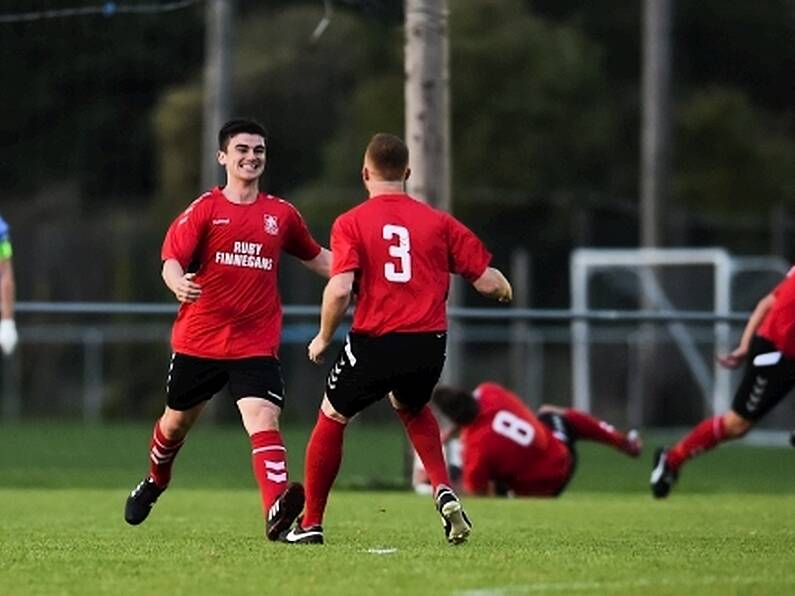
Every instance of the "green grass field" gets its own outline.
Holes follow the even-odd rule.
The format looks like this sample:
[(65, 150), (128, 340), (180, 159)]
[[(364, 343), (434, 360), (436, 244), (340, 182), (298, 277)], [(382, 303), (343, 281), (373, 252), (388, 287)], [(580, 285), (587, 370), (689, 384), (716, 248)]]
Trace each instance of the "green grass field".
[[(145, 524), (132, 529), (122, 521), (123, 499), (144, 472), (149, 427), (140, 426), (91, 427), (31, 424), (0, 427), (0, 595), (183, 594), (445, 594), (465, 596), (493, 596), (527, 594), (795, 594), (795, 450), (728, 446), (691, 463), (671, 499), (658, 503), (648, 495), (649, 454), (634, 462), (600, 446), (581, 446), (579, 471), (567, 494), (556, 500), (466, 499), (465, 504), (475, 525), (471, 542), (461, 547), (447, 546), (430, 499), (404, 490), (351, 490), (369, 484), (396, 488), (403, 481), (402, 438), (399, 427), (351, 427), (346, 438), (346, 459), (338, 482), (343, 489), (333, 492), (325, 524), (327, 545), (320, 547), (275, 545), (264, 540), (258, 497), (249, 469), (247, 440), (239, 428), (197, 427), (176, 464), (174, 481)], [(287, 432), (292, 475), (299, 478), (306, 431)]]

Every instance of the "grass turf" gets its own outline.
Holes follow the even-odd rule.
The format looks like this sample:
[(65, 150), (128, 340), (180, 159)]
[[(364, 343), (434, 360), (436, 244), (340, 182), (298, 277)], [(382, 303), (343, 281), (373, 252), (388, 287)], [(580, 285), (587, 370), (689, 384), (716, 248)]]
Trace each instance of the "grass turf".
[[(795, 594), (795, 574), (791, 564), (795, 541), (795, 479), (791, 449), (725, 447), (690, 464), (672, 498), (659, 503), (648, 496), (649, 456), (634, 462), (603, 448), (582, 445), (579, 471), (567, 494), (556, 500), (466, 499), (465, 504), (475, 524), (472, 542), (460, 548), (447, 546), (430, 499), (402, 491), (333, 491), (326, 520), (327, 545), (319, 548), (270, 544), (263, 538), (258, 499), (248, 467), (248, 444), (239, 429), (198, 428), (178, 461), (174, 483), (145, 524), (132, 529), (121, 520), (124, 498), (141, 474), (149, 428), (140, 427), (73, 427), (58, 425), (0, 427), (0, 593), (8, 595), (51, 594), (261, 594), (275, 591), (297, 594), (451, 594), (463, 596), (495, 596), (523, 594)], [(374, 474), (379, 484), (399, 483), (402, 477), (400, 428), (368, 429), (362, 427), (349, 429), (341, 485), (353, 486)], [(287, 434), (293, 475), (298, 477), (305, 430)]]

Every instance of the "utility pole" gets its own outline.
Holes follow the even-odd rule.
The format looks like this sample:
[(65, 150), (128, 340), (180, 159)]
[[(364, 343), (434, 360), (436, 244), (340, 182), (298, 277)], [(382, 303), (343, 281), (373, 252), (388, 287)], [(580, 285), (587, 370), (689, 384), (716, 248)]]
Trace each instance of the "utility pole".
[(451, 211), (450, 174), (449, 62), (448, 55), (448, 13), (446, 0), (405, 0), (405, 106), (406, 140), (410, 154), (412, 173), (408, 181), (408, 192), (443, 210)]
[[(450, 143), (448, 9), (446, 0), (405, 0), (405, 110), (406, 142), (409, 149), (411, 174), (407, 184), (407, 192), (442, 210), (452, 212)], [(448, 325), (447, 364), (444, 369), (442, 380), (450, 384), (460, 384), (462, 366), (461, 325), (453, 318)], [(452, 276), (448, 303), (453, 307), (460, 302), (461, 286), (459, 278)]]
[(202, 139), (201, 192), (222, 182), (222, 171), (216, 159), (217, 143), (217, 134), (219, 130), (228, 119), (231, 109), (231, 83), (232, 79), (231, 64), (234, 0), (207, 0), (205, 14), (205, 50)]
[[(643, 25), (641, 161), (640, 168), (640, 245), (645, 248), (656, 248), (665, 244), (667, 213), (665, 206), (668, 201), (671, 157), (671, 45), (673, 0), (644, 0)], [(647, 400), (654, 404), (664, 373), (659, 355), (662, 334), (653, 323), (641, 324), (638, 332), (641, 342), (638, 351), (639, 373), (634, 393), (630, 398), (627, 410), (629, 426), (643, 426)], [(656, 267), (641, 270), (641, 309), (648, 310), (659, 308), (653, 297), (655, 287), (659, 285)]]
[(640, 244), (644, 247), (656, 247), (664, 244), (665, 204), (668, 200), (671, 156), (671, 44), (673, 0), (644, 0), (643, 33), (642, 108), (640, 189), (641, 193), (640, 215)]

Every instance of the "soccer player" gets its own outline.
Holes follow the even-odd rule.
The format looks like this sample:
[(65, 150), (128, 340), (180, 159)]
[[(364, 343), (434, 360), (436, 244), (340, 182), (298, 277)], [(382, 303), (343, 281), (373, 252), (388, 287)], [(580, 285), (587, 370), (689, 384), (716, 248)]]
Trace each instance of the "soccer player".
[(316, 424), (307, 445), (305, 471), (306, 505), (303, 517), (281, 540), (292, 543), (323, 543), (322, 519), (328, 496), (341, 463), (343, 435), (347, 422), (359, 412), (388, 395), (428, 473), (434, 488), (435, 504), (444, 521), (447, 541), (454, 544), (466, 541), (471, 528), (457, 495), (452, 491), (441, 448), (438, 423), (427, 404), (444, 365), (446, 337), (446, 304), (451, 272), (461, 275), (483, 294), (506, 303), (513, 297), (510, 284), (498, 270), (489, 266), (491, 255), (476, 235), (446, 212), (438, 211), (407, 194), (403, 188), (410, 173), (408, 149), (400, 138), (382, 132), (373, 136), (365, 152), (362, 177), (370, 198), (337, 218), (332, 227), (331, 242), (333, 256), (332, 275), (323, 293), (320, 330), (307, 349), (310, 360), (320, 363), (349, 304), (354, 285), (359, 287), (352, 328), (327, 378), (325, 393)]
[(718, 356), (719, 364), (732, 370), (747, 362), (743, 376), (729, 411), (703, 420), (686, 436), (671, 448), (657, 448), (654, 457), (650, 485), (654, 498), (665, 498), (676, 482), (682, 465), (691, 458), (715, 447), (723, 442), (744, 436), (754, 425), (783, 399), (795, 385), (795, 268), (792, 268), (778, 285), (758, 302), (747, 322), (737, 348), (727, 355)]
[(286, 453), (278, 423), (285, 396), (283, 380), (278, 355), (282, 315), (277, 279), (281, 250), (298, 258), (309, 269), (328, 278), (331, 255), (313, 239), (297, 209), (285, 200), (259, 191), (258, 183), (266, 164), (266, 132), (258, 123), (248, 120), (230, 120), (219, 130), (217, 160), (226, 170), (226, 185), (209, 190), (189, 205), (169, 226), (162, 248), (162, 279), (181, 304), (172, 330), (172, 355), (166, 385), (167, 399), (164, 413), (155, 424), (149, 450), (149, 473), (128, 496), (124, 519), (134, 525), (144, 522), (157, 498), (169, 485), (173, 462), (187, 435), (210, 398), (226, 385), (238, 408), (252, 447), (252, 468), (259, 486), (269, 540), (290, 526), (303, 507), (303, 489), (300, 484), (287, 485)]
[(0, 348), (5, 356), (12, 354), (18, 342), (18, 336), (14, 319), (15, 299), (15, 285), (12, 259), (13, 253), (8, 225), (2, 217), (0, 217)]
[(608, 445), (631, 457), (637, 457), (643, 447), (638, 433), (632, 430), (625, 434), (607, 423), (579, 410), (546, 405), (540, 407), (538, 417), (513, 392), (495, 382), (483, 382), (473, 392), (441, 385), (433, 391), (432, 403), (456, 426), (445, 435), (447, 439), (460, 430), (463, 488), (466, 493), (478, 495), (505, 494), (509, 491), (516, 496), (552, 497), (561, 494), (574, 474), (577, 460), (575, 446), (576, 440), (588, 440)]

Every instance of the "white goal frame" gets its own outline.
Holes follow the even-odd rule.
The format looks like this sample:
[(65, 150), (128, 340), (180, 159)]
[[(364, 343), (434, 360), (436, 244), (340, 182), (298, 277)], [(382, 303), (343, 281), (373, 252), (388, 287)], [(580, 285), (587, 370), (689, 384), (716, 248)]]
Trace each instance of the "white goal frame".
[[(572, 252), (570, 263), (571, 305), (573, 313), (589, 313), (588, 296), (590, 277), (594, 271), (613, 268), (637, 269), (641, 282), (641, 292), (647, 301), (666, 308), (669, 303), (663, 291), (658, 285), (650, 268), (656, 266), (708, 265), (713, 267), (714, 293), (712, 313), (717, 321), (713, 324), (716, 351), (726, 354), (730, 348), (731, 330), (728, 317), (731, 313), (731, 292), (733, 278), (737, 273), (747, 271), (774, 271), (785, 274), (790, 265), (781, 257), (735, 257), (722, 248), (639, 248), (635, 249), (577, 249)], [(716, 413), (728, 410), (731, 398), (731, 371), (721, 368), (713, 358), (711, 365), (698, 353), (694, 340), (682, 322), (666, 323), (701, 391), (706, 406)], [(587, 317), (575, 318), (571, 322), (572, 342), (572, 401), (575, 408), (591, 411), (590, 323)]]

